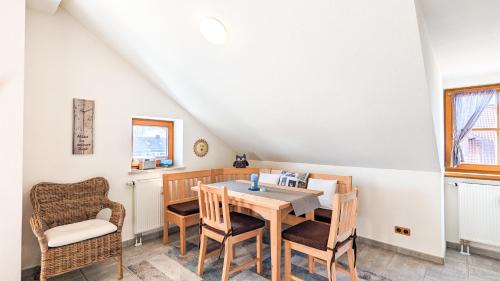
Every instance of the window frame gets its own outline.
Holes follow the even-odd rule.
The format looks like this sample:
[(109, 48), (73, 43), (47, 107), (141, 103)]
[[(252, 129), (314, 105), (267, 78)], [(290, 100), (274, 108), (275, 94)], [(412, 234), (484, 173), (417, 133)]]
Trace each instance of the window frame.
[[(166, 127), (168, 132), (167, 149), (168, 157), (166, 159), (174, 161), (174, 121), (162, 120), (155, 119), (137, 118), (132, 118), (132, 155), (133, 153), (133, 126), (149, 126), (162, 127)], [(156, 160), (156, 167), (160, 167), (160, 160)], [(137, 166), (132, 166), (132, 168), (137, 168)]]
[(456, 167), (451, 167), (452, 134), (453, 122), (453, 115), (452, 98), (455, 93), (464, 91), (485, 90), (493, 89), (497, 90), (497, 128), (476, 128), (475, 131), (496, 131), (497, 135), (497, 163), (500, 162), (500, 87), (500, 83), (495, 84), (446, 89), (444, 92), (444, 112), (445, 118), (444, 122), (445, 134), (445, 171), (455, 173), (464, 173), (487, 174), (500, 174), (500, 164), (494, 165), (470, 164), (461, 164)]

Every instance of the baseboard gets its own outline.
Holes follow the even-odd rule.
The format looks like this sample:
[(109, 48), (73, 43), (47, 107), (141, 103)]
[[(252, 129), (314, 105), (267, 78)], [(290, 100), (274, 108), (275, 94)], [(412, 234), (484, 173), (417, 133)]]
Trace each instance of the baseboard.
[(412, 250), (396, 246), (378, 241), (367, 238), (362, 237), (358, 237), (357, 241), (360, 243), (380, 248), (386, 250), (409, 256), (439, 264), (444, 264), (444, 258), (431, 255)]
[[(474, 254), (482, 256), (500, 260), (500, 252), (481, 248), (473, 246), (470, 246), (470, 254)], [(458, 243), (451, 242), (447, 242), (447, 248), (455, 249), (456, 250), (460, 251), (460, 244)]]

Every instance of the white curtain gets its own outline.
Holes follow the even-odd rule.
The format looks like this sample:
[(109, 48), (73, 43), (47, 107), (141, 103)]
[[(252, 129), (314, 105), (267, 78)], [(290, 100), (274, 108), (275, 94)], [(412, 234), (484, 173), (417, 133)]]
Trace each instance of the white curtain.
[(455, 93), (453, 97), (453, 126), (453, 142), (451, 158), (451, 166), (455, 167), (464, 161), (463, 151), (462, 150), (460, 144), (472, 129), (482, 113), (493, 97), (496, 93), (496, 90), (492, 89), (492, 90), (461, 92)]

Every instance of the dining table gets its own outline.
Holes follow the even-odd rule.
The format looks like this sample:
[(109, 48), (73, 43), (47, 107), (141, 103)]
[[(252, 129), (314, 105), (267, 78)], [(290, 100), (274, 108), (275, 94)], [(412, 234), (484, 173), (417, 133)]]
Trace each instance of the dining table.
[[(322, 191), (283, 186), (273, 184), (259, 183), (259, 187), (264, 187), (263, 191), (249, 191), (241, 187), (245, 186), (250, 187), (253, 183), (243, 180), (239, 180), (231, 182), (224, 182), (208, 184), (214, 186), (226, 186), (228, 190), (229, 203), (238, 210), (245, 209), (257, 214), (269, 222), (270, 232), (271, 272), (271, 281), (277, 281), (281, 280), (280, 278), (282, 223), (290, 221), (301, 221), (295, 219), (289, 220), (286, 218), (291, 217), (298, 218), (301, 214), (305, 214), (305, 219), (310, 220), (314, 220), (314, 209), (318, 207), (319, 202), (318, 197), (324, 194)], [(192, 191), (198, 191), (198, 186), (193, 186)], [(309, 264), (312, 264), (311, 257), (309, 257)], [(296, 214), (290, 214), (293, 210)], [(299, 213), (296, 212), (299, 208)]]

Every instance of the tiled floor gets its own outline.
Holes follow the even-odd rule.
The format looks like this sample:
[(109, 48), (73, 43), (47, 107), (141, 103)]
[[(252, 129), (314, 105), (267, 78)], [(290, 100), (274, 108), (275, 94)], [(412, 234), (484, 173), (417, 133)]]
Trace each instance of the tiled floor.
[[(444, 265), (439, 265), (417, 259), (363, 244), (359, 244), (358, 257), (358, 269), (373, 273), (377, 280), (410, 281), (459, 281), (463, 280), (478, 281), (500, 281), (500, 261), (475, 255), (469, 257), (463, 256), (454, 250), (448, 249)], [(157, 276), (153, 274), (137, 276), (128, 268), (132, 265), (136, 265), (147, 260), (154, 264), (155, 259), (162, 258), (167, 251), (172, 251), (172, 247), (162, 245), (161, 240), (157, 239), (146, 242), (140, 247), (131, 246), (124, 249), (124, 281), (150, 281), (165, 280), (165, 275)], [(70, 280), (81, 281), (100, 281), (117, 280), (116, 263), (112, 260), (95, 265), (51, 279), (51, 281), (65, 281)], [(165, 281), (176, 280), (200, 280), (192, 272), (182, 267), (175, 261), (171, 260), (171, 264), (163, 264), (169, 278)], [(245, 273), (234, 277), (234, 280), (246, 280)], [(294, 264), (305, 263), (305, 259), (294, 259)], [(339, 280), (350, 280), (338, 273)], [(317, 265), (318, 271), (324, 271), (321, 265)], [(175, 234), (171, 237), (176, 240)], [(258, 275), (260, 279), (266, 280)], [(29, 281), (29, 278), (22, 281)]]

